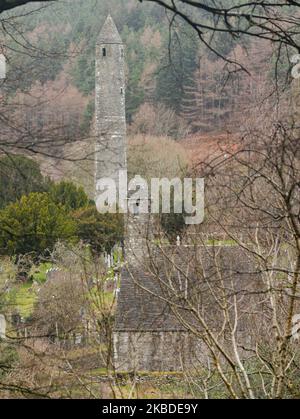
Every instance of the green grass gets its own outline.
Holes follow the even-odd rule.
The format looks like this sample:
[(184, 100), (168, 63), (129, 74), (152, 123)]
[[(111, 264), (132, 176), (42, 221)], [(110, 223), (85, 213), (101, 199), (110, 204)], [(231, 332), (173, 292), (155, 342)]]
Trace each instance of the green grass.
[[(16, 284), (14, 286), (11, 290), (8, 296), (9, 304), (11, 304), (12, 310), (16, 309), (22, 317), (26, 318), (31, 316), (33, 312), (34, 307), (37, 297), (34, 286), (32, 281), (28, 281), (28, 282)], [(53, 266), (51, 263), (43, 263), (38, 266), (34, 266), (31, 271), (30, 274), (33, 280), (39, 284), (43, 284), (46, 280), (46, 271)]]
[(205, 245), (212, 246), (236, 246), (237, 244), (238, 243), (234, 240), (229, 240), (231, 239), (225, 240), (220, 240), (210, 239), (205, 242)]
[(40, 265), (36, 267), (36, 266), (32, 268), (31, 273), (33, 280), (41, 284), (45, 282), (46, 280), (46, 274), (47, 270), (53, 267), (52, 263), (46, 262), (45, 263), (41, 263)]
[(92, 376), (107, 376), (107, 369), (104, 367), (100, 368), (97, 368), (89, 371), (89, 375)]
[(115, 294), (114, 296), (114, 291), (107, 291), (99, 290), (95, 285), (89, 292), (89, 297), (95, 309), (104, 308), (111, 308), (111, 307), (116, 301)]
[(37, 297), (32, 287), (32, 282), (18, 285), (11, 291), (11, 296), (15, 306), (18, 311), (22, 317), (28, 317), (32, 314), (33, 310)]

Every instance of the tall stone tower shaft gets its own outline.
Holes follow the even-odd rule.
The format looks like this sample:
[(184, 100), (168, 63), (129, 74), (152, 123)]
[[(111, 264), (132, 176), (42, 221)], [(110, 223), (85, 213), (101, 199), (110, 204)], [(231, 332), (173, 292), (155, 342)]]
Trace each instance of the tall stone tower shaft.
[(95, 98), (95, 127), (96, 141), (95, 160), (96, 164), (95, 171), (95, 175), (96, 189), (98, 180), (102, 178), (112, 178), (116, 183), (118, 193), (119, 170), (127, 170), (126, 155), (126, 130), (125, 107), (125, 96), (124, 45), (121, 39), (115, 24), (111, 16), (108, 16), (103, 26), (97, 41), (96, 48), (96, 75)]

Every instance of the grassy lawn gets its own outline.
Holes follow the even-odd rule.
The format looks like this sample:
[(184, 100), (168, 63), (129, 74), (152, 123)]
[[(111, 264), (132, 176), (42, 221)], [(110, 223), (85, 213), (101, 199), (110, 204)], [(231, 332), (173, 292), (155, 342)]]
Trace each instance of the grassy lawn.
[(16, 308), (22, 317), (28, 317), (32, 314), (35, 302), (37, 298), (36, 294), (35, 293), (32, 288), (32, 283), (30, 282), (31, 283), (26, 283), (18, 285), (12, 290), (12, 296)]
[(93, 306), (93, 307), (96, 311), (99, 310), (110, 310), (116, 301), (115, 294), (114, 296), (114, 291), (109, 292), (107, 291), (99, 291), (97, 287), (95, 285), (89, 292), (89, 297)]
[(210, 246), (236, 246), (237, 244), (238, 243), (234, 240), (229, 240), (231, 239), (225, 240), (218, 240), (210, 239), (205, 242), (205, 245)]
[[(0, 281), (2, 277), (2, 282), (5, 282), (5, 278), (9, 277), (13, 283), (10, 290), (6, 296), (6, 301), (10, 307), (10, 311), (18, 311), (21, 316), (25, 318), (30, 316), (32, 314), (37, 297), (36, 290), (39, 286), (34, 286), (34, 282), (43, 286), (46, 280), (48, 270), (54, 266), (50, 263), (42, 263), (37, 266), (33, 266), (29, 274), (32, 280), (29, 280), (24, 283), (19, 283), (15, 281), (15, 273), (11, 267), (10, 272), (4, 263), (7, 260), (3, 260), (2, 264), (2, 269), (0, 272)], [(90, 291), (89, 297), (96, 310), (110, 310), (115, 301), (114, 292), (106, 291), (107, 292), (99, 291), (96, 286)]]
[(47, 270), (48, 270), (54, 266), (51, 263), (47, 262), (44, 263), (42, 263), (38, 266), (33, 267), (30, 273), (30, 275), (32, 275), (34, 281), (35, 281), (42, 284), (43, 283), (46, 281), (46, 274)]
[[(14, 282), (12, 287), (6, 297), (7, 302), (11, 311), (17, 310), (21, 316), (25, 318), (29, 317), (32, 314), (35, 302), (36, 302), (37, 298), (36, 292), (32, 280), (24, 283), (18, 283)], [(33, 267), (30, 273), (34, 281), (39, 284), (43, 284), (46, 279), (46, 271), (53, 266), (49, 263), (42, 263), (37, 267)], [(8, 271), (4, 271), (3, 275), (8, 275)], [(10, 275), (11, 279), (13, 277)]]

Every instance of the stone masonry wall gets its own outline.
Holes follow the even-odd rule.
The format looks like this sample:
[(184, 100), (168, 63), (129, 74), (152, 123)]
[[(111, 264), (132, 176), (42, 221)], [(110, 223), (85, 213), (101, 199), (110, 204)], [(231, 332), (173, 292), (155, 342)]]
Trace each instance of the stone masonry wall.
[(125, 94), (124, 47), (112, 19), (109, 17), (104, 25), (96, 46), (96, 75), (95, 98), (95, 119), (96, 151), (95, 160), (96, 164), (95, 171), (95, 178), (96, 184), (99, 179), (108, 177), (116, 181), (118, 186), (118, 175), (120, 170), (126, 170), (126, 130), (125, 107)]
[(198, 344), (188, 332), (178, 332), (174, 331), (170, 332), (157, 331), (153, 332), (125, 332), (115, 331), (113, 335), (114, 347), (114, 363), (117, 371), (179, 371), (192, 365), (200, 357), (205, 356), (203, 349), (198, 347)]

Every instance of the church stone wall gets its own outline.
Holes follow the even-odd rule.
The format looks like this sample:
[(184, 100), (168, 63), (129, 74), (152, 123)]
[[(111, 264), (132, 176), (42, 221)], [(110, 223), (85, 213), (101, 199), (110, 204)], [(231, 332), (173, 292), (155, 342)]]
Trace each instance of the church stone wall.
[(200, 348), (198, 343), (188, 332), (176, 331), (149, 331), (145, 332), (129, 331), (115, 331), (113, 334), (114, 350), (114, 364), (117, 371), (180, 371), (192, 366), (199, 360), (199, 357), (204, 358), (205, 354), (204, 348)]
[[(129, 331), (115, 331), (113, 334), (114, 354), (113, 359), (116, 371), (123, 372), (147, 372), (156, 371), (165, 372), (180, 371), (197, 369), (202, 365), (207, 365), (208, 360), (212, 361), (209, 351), (204, 343), (189, 332), (179, 331), (149, 331), (145, 332)], [(255, 345), (255, 341), (251, 337), (247, 331), (236, 333), (236, 340), (244, 345), (239, 348), (239, 353), (242, 359), (247, 359), (252, 356)], [(233, 347), (230, 341), (225, 342), (221, 340), (222, 345), (226, 348), (228, 354), (234, 357)], [(249, 351), (245, 348), (253, 348)]]

